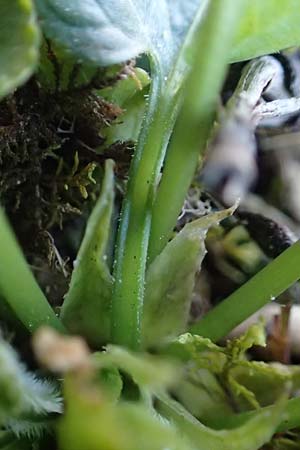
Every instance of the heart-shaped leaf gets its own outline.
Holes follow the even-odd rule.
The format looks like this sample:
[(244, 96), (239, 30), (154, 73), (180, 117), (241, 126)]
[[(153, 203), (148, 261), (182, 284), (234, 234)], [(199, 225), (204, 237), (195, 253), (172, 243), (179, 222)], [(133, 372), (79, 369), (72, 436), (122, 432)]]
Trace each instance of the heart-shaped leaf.
[(114, 0), (90, 0), (86, 1), (76, 0), (37, 0), (37, 6), (46, 34), (52, 39), (63, 45), (81, 60), (104, 66), (125, 61), (142, 53), (151, 53), (161, 64), (166, 72), (186, 34), (199, 6), (206, 4), (206, 0), (132, 0), (128, 1)]
[[(186, 34), (199, 7), (205, 8), (207, 0), (133, 0), (129, 1), (113, 0), (93, 0), (85, 1), (75, 0), (71, 3), (67, 0), (37, 0), (37, 5), (46, 33), (53, 39), (62, 44), (80, 59), (100, 65), (108, 65), (124, 61), (144, 52), (152, 54), (167, 67), (172, 61)], [(246, 0), (246, 9), (244, 13), (230, 58), (231, 62), (248, 59), (261, 55), (275, 52), (300, 43), (300, 12), (298, 0)]]

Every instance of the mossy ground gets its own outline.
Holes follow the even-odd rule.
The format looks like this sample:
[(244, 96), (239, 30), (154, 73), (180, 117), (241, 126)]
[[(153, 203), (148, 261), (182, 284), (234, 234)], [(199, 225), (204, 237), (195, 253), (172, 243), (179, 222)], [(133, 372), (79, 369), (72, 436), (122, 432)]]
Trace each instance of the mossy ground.
[[(67, 288), (70, 270), (69, 261), (76, 253), (84, 221), (85, 212), (89, 211), (98, 194), (101, 183), (103, 162), (108, 157), (120, 158), (119, 170), (128, 163), (129, 156), (127, 144), (118, 143), (105, 150), (105, 140), (102, 136), (102, 130), (110, 125), (123, 113), (119, 107), (106, 101), (100, 97), (94, 87), (102, 86), (98, 79), (93, 79), (86, 85), (71, 90), (50, 92), (45, 89), (36, 78), (32, 78), (28, 83), (0, 103), (0, 200), (7, 213), (27, 258), (32, 267), (39, 282), (54, 304), (61, 301), (63, 294)], [(101, 146), (104, 150), (98, 151)]]

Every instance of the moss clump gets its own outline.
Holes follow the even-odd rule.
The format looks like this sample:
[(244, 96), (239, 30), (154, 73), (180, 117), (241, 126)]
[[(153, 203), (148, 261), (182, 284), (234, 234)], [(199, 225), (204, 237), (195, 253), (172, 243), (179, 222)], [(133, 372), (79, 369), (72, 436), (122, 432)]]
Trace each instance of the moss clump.
[(28, 84), (0, 104), (0, 199), (15, 226), (17, 233), (21, 235), (36, 230), (47, 230), (56, 225), (62, 226), (63, 221), (71, 215), (78, 214), (82, 209), (84, 201), (95, 188), (93, 173), (101, 161), (95, 150), (102, 143), (101, 130), (112, 122), (121, 112), (120, 108), (106, 102), (89, 89), (78, 90), (72, 93), (61, 93), (51, 96), (44, 92), (35, 80), (31, 80)]
[[(56, 247), (60, 239), (60, 231), (66, 222), (74, 221), (93, 201), (98, 192), (103, 160), (110, 155), (109, 149), (102, 155), (96, 150), (105, 142), (100, 132), (112, 123), (122, 112), (120, 108), (102, 99), (91, 84), (64, 92), (60, 91), (50, 94), (34, 77), (27, 84), (0, 103), (0, 203), (4, 206), (29, 262), (39, 270), (36, 274), (44, 289), (51, 289), (55, 297), (61, 297), (61, 293), (65, 288), (69, 270)], [(63, 244), (61, 249), (64, 258), (68, 256)]]

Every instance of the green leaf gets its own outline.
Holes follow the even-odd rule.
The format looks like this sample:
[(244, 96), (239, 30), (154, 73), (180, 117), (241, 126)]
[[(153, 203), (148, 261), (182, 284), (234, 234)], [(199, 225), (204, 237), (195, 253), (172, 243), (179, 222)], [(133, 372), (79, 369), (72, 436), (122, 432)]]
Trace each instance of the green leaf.
[(299, 383), (300, 379), (299, 372), (299, 367), (282, 365), (278, 363), (274, 364), (269, 364), (259, 361), (246, 361), (238, 363), (230, 369), (228, 388), (231, 392), (239, 411), (249, 410), (249, 402), (246, 397), (240, 395), (239, 389), (235, 390), (235, 386), (243, 386), (248, 392), (252, 392), (259, 405), (264, 406), (272, 405), (286, 390), (288, 385), (292, 394), (296, 393), (299, 388)]
[(184, 435), (190, 439), (191, 443), (197, 447), (197, 450), (206, 450), (210, 449), (217, 450), (258, 450), (263, 444), (268, 442), (274, 433), (282, 418), (284, 407), (286, 402), (283, 400), (277, 403), (272, 410), (262, 411), (255, 412), (249, 420), (239, 427), (229, 430), (224, 430), (216, 431), (205, 426), (190, 414), (177, 402), (164, 395), (159, 396), (161, 410), (166, 417), (173, 422)]
[[(150, 262), (159, 254), (168, 241), (174, 227), (204, 151), (212, 128), (219, 93), (223, 84), (227, 68), (228, 56), (232, 46), (232, 41), (244, 7), (244, 2), (233, 0), (215, 0), (210, 2), (204, 18), (196, 27), (198, 31), (194, 37), (191, 28), (178, 61), (184, 53), (184, 47), (189, 48), (189, 59), (193, 62), (191, 72), (184, 86), (184, 99), (168, 149), (164, 164), (163, 173), (156, 194), (152, 210), (152, 218), (148, 257)], [(174, 71), (178, 78), (178, 68)]]
[[(233, 0), (217, 0), (209, 3), (207, 14), (203, 15), (203, 3), (199, 8), (179, 53), (177, 60), (165, 86), (159, 69), (151, 60), (153, 67), (151, 89), (148, 108), (136, 148), (130, 172), (127, 192), (124, 200), (115, 256), (117, 261), (114, 267), (115, 282), (112, 303), (112, 337), (114, 342), (138, 349), (141, 343), (141, 322), (144, 299), (145, 272), (148, 261), (148, 248), (152, 217), (152, 210), (161, 176), (161, 167), (179, 108), (182, 104), (183, 86), (190, 86), (186, 103), (184, 120), (180, 121), (181, 125), (186, 125), (178, 149), (183, 154), (185, 163), (176, 165), (176, 170), (172, 172), (170, 178), (175, 179), (190, 160), (188, 171), (184, 171), (190, 181), (199, 160), (199, 147), (204, 140), (210, 125), (219, 87), (222, 81), (227, 59), (226, 55), (242, 8)], [(188, 83), (184, 83), (190, 68), (188, 62), (197, 51), (202, 56), (197, 58), (196, 71)], [(185, 195), (189, 185), (188, 180), (186, 185), (181, 184), (176, 201)], [(169, 228), (165, 233), (160, 229), (157, 237), (159, 241), (169, 237)], [(171, 206), (170, 197), (168, 197), (162, 209), (164, 216)], [(202, 93), (209, 91), (203, 106), (202, 98), (199, 94), (199, 85)], [(178, 215), (172, 217), (171, 230), (174, 228)], [(186, 141), (189, 129), (194, 130), (191, 134), (192, 138)], [(191, 144), (192, 153), (187, 157), (186, 152)], [(181, 126), (176, 134), (176, 139), (182, 130)], [(196, 130), (203, 130), (203, 126), (206, 131), (199, 134)], [(165, 165), (161, 181), (165, 179)], [(173, 189), (178, 190), (177, 184)]]
[(106, 147), (118, 141), (122, 142), (129, 141), (137, 141), (146, 106), (146, 102), (145, 98), (150, 81), (149, 75), (144, 70), (139, 68), (135, 68), (132, 74), (125, 78), (118, 81), (115, 86), (106, 88), (99, 91), (99, 94), (107, 100), (116, 104), (123, 109), (123, 112), (119, 119), (109, 127), (105, 128), (102, 133), (105, 138), (104, 146)]
[(13, 0), (9, 1), (0, 1), (0, 98), (12, 91), (18, 86), (26, 81), (32, 73), (37, 62), (39, 45), (39, 30), (37, 25), (33, 7), (31, 0)]
[[(284, 432), (290, 429), (298, 428), (300, 424), (300, 398), (296, 397), (288, 400), (285, 408), (284, 413), (283, 419), (279, 425), (276, 431), (279, 432)], [(249, 418), (253, 417), (256, 413), (256, 411), (248, 411), (238, 414), (231, 415), (227, 414), (226, 416), (222, 415), (217, 416), (209, 418), (209, 426), (210, 426), (216, 429), (228, 428), (233, 428), (246, 422)], [(260, 409), (263, 411), (272, 411), (277, 405), (271, 405)]]
[(234, 413), (234, 408), (230, 399), (222, 386), (219, 377), (207, 369), (196, 369), (198, 370), (194, 373), (187, 371), (184, 372), (184, 376), (172, 389), (172, 393), (179, 402), (194, 416), (206, 424), (211, 420), (214, 420), (222, 411), (222, 416), (233, 415)]
[(114, 185), (113, 164), (113, 160), (107, 160), (105, 168), (105, 174), (101, 194), (89, 218), (84, 237), (77, 258), (75, 262), (69, 289), (64, 301), (61, 312), (61, 317), (63, 322), (68, 328), (72, 332), (81, 334), (91, 343), (97, 346), (101, 345), (109, 340), (110, 332), (110, 314), (111, 296), (113, 280), (107, 264), (107, 247), (110, 234), (111, 220), (113, 210), (114, 198)]
[(142, 336), (144, 347), (159, 343), (163, 338), (175, 336), (184, 331), (187, 324), (194, 284), (195, 274), (199, 269), (206, 252), (204, 242), (207, 231), (210, 227), (217, 224), (232, 213), (234, 209), (229, 209), (203, 217), (188, 224), (168, 243), (164, 249), (149, 266), (146, 277), (145, 299), (142, 323)]
[(225, 348), (219, 346), (215, 344), (208, 339), (201, 336), (185, 333), (169, 343), (168, 347), (168, 353), (181, 359), (184, 361), (192, 362), (194, 367), (204, 369), (202, 368), (209, 369), (212, 373), (221, 374), (226, 366), (228, 358), (225, 352)]
[[(197, 386), (202, 384), (203, 369), (208, 370), (215, 375), (226, 395), (230, 394), (230, 400), (234, 399), (234, 405), (242, 409), (256, 408), (274, 403), (289, 389), (293, 393), (299, 389), (300, 371), (297, 366), (291, 367), (278, 364), (271, 365), (263, 362), (249, 361), (246, 356), (247, 350), (255, 345), (264, 345), (263, 323), (252, 325), (242, 337), (228, 341), (226, 347), (221, 347), (213, 343), (209, 339), (187, 333), (181, 336), (169, 344), (167, 353), (172, 355), (186, 362), (189, 376)], [(216, 389), (212, 386), (207, 386), (206, 391), (212, 398), (216, 398)], [(223, 408), (216, 412), (217, 416)], [(208, 419), (207, 415), (204, 420)]]
[(109, 86), (104, 88), (99, 91), (100, 96), (111, 103), (115, 103), (121, 108), (126, 108), (126, 105), (145, 87), (150, 84), (150, 78), (147, 72), (139, 67), (131, 68), (131, 73), (128, 73), (126, 77), (119, 80), (113, 86)]
[(190, 328), (190, 332), (204, 336), (216, 341), (227, 335), (231, 330), (265, 305), (274, 299), (300, 279), (300, 241), (297, 241), (243, 285), (209, 312), (197, 323), (193, 324)]
[[(102, 65), (108, 65), (124, 61), (144, 52), (149, 52), (164, 64), (170, 64), (186, 33), (198, 8), (201, 4), (201, 0), (160, 0), (134, 0), (130, 2), (95, 0), (88, 2), (74, 1), (70, 4), (67, 0), (37, 0), (37, 5), (46, 33), (53, 39), (58, 41), (66, 47), (80, 59)], [(299, 28), (300, 14), (298, 0), (245, 0), (246, 8), (230, 57), (230, 61), (238, 61), (252, 58), (261, 55), (275, 52), (288, 47), (299, 45), (300, 41), (300, 33)], [(207, 2), (202, 0), (203, 8)]]
[[(106, 367), (101, 367), (100, 373), (97, 376), (97, 380), (99, 380), (101, 388), (109, 398), (112, 402), (116, 402), (120, 399), (123, 387), (123, 380), (119, 371), (114, 365), (110, 366), (109, 363)], [(98, 354), (95, 354), (95, 358), (97, 358)]]
[(141, 354), (137, 355), (121, 347), (110, 345), (107, 348), (105, 353), (95, 353), (95, 361), (100, 368), (114, 366), (130, 375), (137, 385), (141, 388), (145, 387), (152, 391), (171, 386), (177, 378), (179, 372), (177, 366), (166, 359), (147, 354)]
[(37, 0), (37, 7), (42, 20), (42, 26), (49, 37), (63, 45), (81, 60), (104, 66), (126, 61), (142, 53), (151, 53), (155, 59), (160, 61), (164, 72), (172, 61), (201, 3), (205, 5), (206, 1), (180, 0), (133, 0), (129, 1), (113, 0), (92, 0), (85, 2), (78, 0), (70, 2), (66, 0)]
[(99, 81), (99, 86), (106, 84), (106, 81), (110, 82), (115, 79), (122, 69), (122, 64), (117, 64), (101, 70), (94, 65), (84, 64), (79, 63), (76, 57), (66, 51), (58, 45), (48, 39), (44, 38), (41, 43), (40, 50), (39, 64), (35, 73), (35, 77), (41, 85), (42, 88), (50, 93), (54, 93), (71, 91), (83, 88), (92, 83), (95, 87)]
[(91, 390), (69, 378), (65, 384), (66, 411), (59, 425), (59, 449), (64, 450), (142, 450), (196, 450), (198, 446), (193, 446), (174, 428), (154, 414), (146, 406), (139, 404), (121, 402), (117, 405), (106, 400), (101, 391), (97, 391), (94, 386)]
[(230, 57), (230, 62), (245, 60), (253, 58), (262, 55), (276, 52), (289, 47), (300, 45), (300, 15), (299, 0), (246, 0), (246, 10), (242, 19), (240, 25)]
[(9, 307), (7, 308), (0, 308), (1, 313), (4, 309), (4, 315), (6, 316), (5, 310), (7, 309), (10, 316), (12, 312), (18, 319), (31, 333), (42, 325), (48, 325), (61, 331), (65, 330), (55, 314), (34, 278), (11, 229), (9, 224), (2, 209), (0, 207), (0, 242), (1, 254), (0, 277), (0, 293), (1, 291), (0, 301), (5, 301)]

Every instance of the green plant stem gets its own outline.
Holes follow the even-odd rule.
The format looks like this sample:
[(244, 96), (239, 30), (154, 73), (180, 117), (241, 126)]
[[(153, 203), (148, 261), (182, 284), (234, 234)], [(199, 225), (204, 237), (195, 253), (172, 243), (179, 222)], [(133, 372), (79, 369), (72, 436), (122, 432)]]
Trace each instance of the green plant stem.
[(209, 5), (206, 16), (197, 38), (195, 53), (196, 57), (191, 74), (187, 82), (185, 100), (175, 128), (167, 155), (162, 178), (154, 204), (152, 215), (151, 235), (149, 245), (149, 264), (158, 255), (167, 243), (183, 204), (186, 193), (191, 183), (199, 161), (199, 156), (204, 151), (211, 128), (219, 92), (225, 76), (230, 46), (235, 34), (244, 3), (243, 1), (229, 0), (213, 0)]
[(0, 288), (1, 298), (5, 300), (15, 315), (30, 332), (33, 332), (42, 325), (48, 325), (60, 331), (64, 330), (63, 326), (55, 314), (34, 278), (31, 272), (6, 218), (2, 209), (0, 209), (0, 241), (1, 255), (0, 278)]
[[(284, 419), (279, 425), (276, 432), (284, 432), (289, 430), (300, 426), (300, 398), (294, 398), (289, 400), (288, 399), (286, 406), (284, 410)], [(256, 411), (251, 411), (233, 415), (228, 415), (214, 418), (207, 423), (206, 425), (218, 430), (221, 429), (229, 429), (237, 427), (248, 421), (251, 417), (255, 415)], [(264, 411), (272, 411), (275, 406), (273, 405), (261, 408)]]
[(159, 67), (158, 61), (152, 60), (152, 83), (148, 108), (142, 127), (130, 172), (127, 192), (123, 206), (117, 242), (114, 269), (114, 275), (115, 281), (112, 302), (112, 342), (138, 349), (140, 342), (140, 322), (143, 305), (145, 274), (148, 244), (150, 231), (152, 208), (160, 176), (161, 168), (170, 136), (173, 130), (182, 96), (182, 87), (190, 68), (188, 62), (198, 28), (209, 0), (204, 0), (199, 8), (174, 65), (168, 77), (162, 77), (163, 70)]
[(205, 0), (199, 9), (176, 62), (175, 66), (171, 72), (167, 81), (162, 78), (161, 71), (157, 61), (152, 60), (152, 84), (150, 92), (148, 110), (144, 119), (130, 173), (127, 192), (123, 206), (117, 242), (114, 269), (114, 275), (115, 281), (112, 302), (112, 342), (138, 349), (140, 341), (140, 323), (143, 304), (145, 274), (148, 244), (150, 232), (152, 206), (160, 176), (160, 172), (168, 142), (176, 119), (181, 97), (181, 87), (188, 71), (189, 67), (186, 60), (193, 40), (207, 4), (207, 0)]
[(297, 241), (247, 282), (207, 314), (198, 322), (191, 326), (189, 332), (207, 337), (214, 341), (217, 341), (224, 337), (235, 327), (261, 308), (266, 304), (277, 297), (298, 280), (300, 279), (300, 241)]
[[(160, 74), (159, 66), (153, 60), (152, 83), (148, 111), (143, 123), (129, 177), (128, 188), (122, 211), (120, 227), (118, 235), (114, 268), (114, 275), (115, 281), (112, 302), (112, 342), (136, 349), (140, 347), (140, 326), (143, 303), (146, 262), (152, 215), (152, 208), (159, 179), (161, 166), (164, 158), (165, 152), (174, 124), (181, 97), (181, 85), (189, 68), (186, 59), (192, 54), (198, 54), (198, 35), (197, 30), (203, 14), (203, 4), (195, 19), (179, 57), (167, 83), (164, 83)], [(217, 4), (219, 8), (223, 8), (221, 1), (217, 0), (209, 4)], [(234, 0), (224, 0), (225, 4)]]
[(162, 101), (160, 97), (162, 93), (162, 81), (160, 75), (153, 70), (152, 77), (152, 84), (147, 115), (144, 120), (142, 127), (129, 177), (128, 188), (123, 207), (116, 249), (116, 259), (114, 267), (114, 275), (115, 281), (112, 302), (112, 341), (117, 344), (124, 345), (136, 350), (140, 344), (140, 324), (143, 302), (146, 261), (151, 221), (151, 207), (159, 173), (160, 161), (167, 145), (172, 129), (169, 116), (170, 108), (168, 101)]

